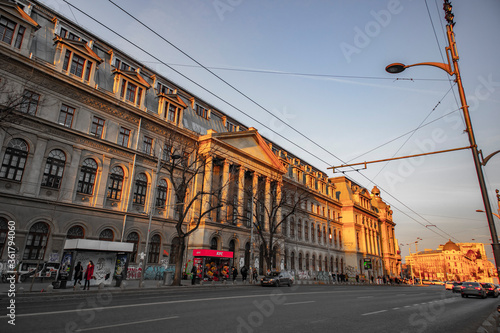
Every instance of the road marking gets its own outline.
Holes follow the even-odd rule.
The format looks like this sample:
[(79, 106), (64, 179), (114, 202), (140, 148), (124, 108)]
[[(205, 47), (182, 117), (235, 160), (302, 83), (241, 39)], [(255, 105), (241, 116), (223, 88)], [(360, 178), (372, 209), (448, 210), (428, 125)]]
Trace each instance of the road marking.
[(395, 296), (405, 296), (407, 294), (398, 294)]
[(174, 316), (172, 317), (160, 318), (156, 319), (137, 321), (136, 322), (122, 323), (113, 325), (109, 325), (97, 327), (81, 329), (77, 330), (80, 332), (85, 331), (90, 331), (103, 329), (115, 327), (131, 325), (157, 321), (173, 319), (179, 318), (178, 316)]
[(360, 297), (356, 297), (359, 299), (373, 298), (375, 296), (362, 296)]
[(379, 311), (372, 312), (368, 313), (362, 314), (362, 316), (370, 315), (380, 313), (388, 311), (386, 310), (381, 310)]
[(282, 304), (285, 305), (292, 305), (299, 304), (312, 303), (316, 301), (304, 301), (302, 302), (286, 303)]
[(409, 305), (405, 305), (407, 306), (403, 306), (406, 308), (412, 307)]
[(391, 309), (396, 310), (400, 309), (400, 307), (396, 307)]

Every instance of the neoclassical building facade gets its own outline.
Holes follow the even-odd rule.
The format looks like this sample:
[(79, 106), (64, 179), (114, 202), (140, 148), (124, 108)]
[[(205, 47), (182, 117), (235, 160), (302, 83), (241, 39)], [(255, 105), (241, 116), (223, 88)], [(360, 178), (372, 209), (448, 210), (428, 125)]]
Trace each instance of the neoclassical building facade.
[[(298, 186), (310, 193), (307, 202), (282, 225), (274, 246), (277, 250), (274, 268), (293, 271), (297, 278), (321, 278), (320, 272), (358, 274), (367, 276), (398, 276), (401, 268), (391, 210), (376, 187), (370, 191), (346, 177), (330, 178), (323, 172), (259, 134), (257, 129), (245, 126), (218, 108), (204, 101), (170, 80), (37, 1), (0, 1), (0, 103), (7, 116), (2, 115), (0, 131), (0, 262), (7, 260), (6, 240), (9, 220), (16, 223), (16, 258), (22, 262), (61, 261), (67, 239), (133, 243), (133, 250), (127, 254), (129, 278), (136, 278), (145, 252), (148, 267), (162, 267), (165, 257), (176, 251), (174, 194), (164, 169), (157, 170), (158, 157), (167, 163), (176, 149), (164, 138), (173, 132), (184, 140), (213, 145), (218, 153), (206, 166), (205, 186), (210, 187), (227, 181), (230, 174), (236, 174), (238, 180), (222, 193), (223, 199), (234, 198), (234, 203), (211, 213), (188, 240), (186, 260), (193, 259), (193, 249), (209, 249), (233, 252), (233, 265), (262, 266), (262, 253), (258, 239), (252, 232), (252, 224), (233, 217), (251, 214), (251, 208), (245, 204), (244, 187)], [(371, 259), (372, 269), (364, 269), (364, 259)]]

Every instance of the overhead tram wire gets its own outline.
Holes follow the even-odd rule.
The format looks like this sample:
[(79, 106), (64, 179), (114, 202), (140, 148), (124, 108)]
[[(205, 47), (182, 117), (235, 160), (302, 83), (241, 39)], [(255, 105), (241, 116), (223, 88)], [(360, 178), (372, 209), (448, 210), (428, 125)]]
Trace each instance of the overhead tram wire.
[[(258, 120), (246, 113), (242, 110), (224, 99), (201, 85), (177, 70), (166, 63), (143, 48), (91, 16), (82, 10), (65, 0), (63, 1), (93, 21), (102, 26), (140, 50), (154, 59), (166, 66), (179, 75), (200, 88), (246, 116), (283, 139), (303, 151), (319, 160), (327, 165), (331, 165), (331, 164), (304, 148), (270, 128)], [(364, 175), (360, 173), (360, 175), (366, 179), (371, 183), (375, 184), (380, 189), (387, 193), (392, 198), (412, 212), (430, 224), (432, 224), (405, 204)], [(312, 143), (320, 148), (343, 163), (345, 162), (303, 134), (299, 132), (294, 128), (286, 124), (288, 126)], [(425, 225), (399, 209), (399, 211), (417, 223), (425, 227)], [(263, 109), (274, 117), (278, 119), (276, 116), (264, 108)], [(435, 231), (435, 230), (429, 229), (441, 237), (446, 238)], [(138, 20), (129, 14), (127, 14), (136, 20)], [(251, 99), (250, 100), (257, 104), (256, 102)], [(359, 173), (359, 169), (355, 171)], [(144, 24), (139, 21), (143, 26)]]

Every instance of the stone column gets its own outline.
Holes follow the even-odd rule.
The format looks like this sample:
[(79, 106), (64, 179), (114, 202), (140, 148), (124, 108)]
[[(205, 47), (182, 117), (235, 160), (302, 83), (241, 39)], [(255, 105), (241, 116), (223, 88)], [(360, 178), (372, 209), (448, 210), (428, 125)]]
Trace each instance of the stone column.
[(23, 178), (22, 185), (20, 189), (21, 194), (31, 197), (37, 196), (38, 192), (40, 188), (41, 180), (41, 173), (43, 173), (44, 165), (42, 167), (42, 163), (44, 160), (45, 151), (47, 146), (47, 140), (42, 138), (38, 138), (33, 155), (29, 154), (26, 163)]
[[(210, 193), (212, 189), (213, 167), (213, 158), (208, 156), (205, 167), (205, 172), (203, 182), (203, 192), (208, 193)], [(203, 202), (203, 208), (201, 213), (205, 212), (210, 209), (211, 205), (211, 197), (212, 196), (204, 194), (202, 202)], [(206, 214), (208, 215), (205, 215), (205, 220), (210, 220), (210, 214)]]
[(244, 207), (245, 203), (244, 202), (244, 189), (245, 173), (246, 169), (242, 166), (240, 166), (239, 169), (238, 181), (238, 185), (237, 190), (238, 190), (237, 197), (238, 211), (237, 226), (241, 227), (243, 225)]
[(222, 185), (221, 194), (221, 199), (224, 206), (221, 209), (221, 222), (223, 223), (227, 223), (227, 211), (228, 195), (230, 183), (229, 180), (229, 162), (226, 158), (224, 161), (222, 178), (222, 182), (221, 187)]
[(266, 177), (265, 190), (265, 206), (267, 211), (266, 211), (264, 215), (264, 222), (265, 230), (269, 230), (270, 227), (269, 222), (270, 224), (269, 217), (267, 212), (271, 209), (271, 194), (270, 196), (271, 188), (271, 182), (270, 178)]
[(98, 177), (96, 180), (96, 187), (94, 195), (94, 207), (103, 207), (107, 196), (107, 183), (109, 172), (110, 165), (111, 161), (111, 158), (103, 156), (102, 166), (102, 170), (98, 173)]
[[(282, 218), (282, 205), (280, 204), (282, 197), (282, 183), (278, 182), (276, 185), (276, 202), (278, 206), (279, 204), (276, 214), (276, 223), (280, 223)], [(281, 234), (282, 234), (282, 228), (285, 227), (286, 229), (286, 225), (282, 224), (281, 224), (277, 231), (278, 232)]]
[(256, 209), (255, 204), (255, 200), (258, 194), (257, 189), (258, 191), (258, 176), (257, 172), (255, 172), (253, 173), (252, 184), (252, 196), (251, 201), (252, 199), (251, 210), (251, 224), (253, 229), (253, 224), (255, 220)]
[(82, 150), (74, 147), (71, 156), (71, 160), (69, 165), (65, 165), (65, 168), (61, 184), (59, 197), (62, 202), (72, 203), (75, 194), (75, 190), (77, 179), (78, 174), (80, 170), (80, 159)]

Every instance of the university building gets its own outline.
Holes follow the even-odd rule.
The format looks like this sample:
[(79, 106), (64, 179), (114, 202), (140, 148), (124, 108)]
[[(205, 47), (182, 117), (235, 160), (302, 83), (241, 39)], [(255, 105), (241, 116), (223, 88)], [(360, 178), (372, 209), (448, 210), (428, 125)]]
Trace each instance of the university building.
[[(251, 209), (244, 204), (243, 186), (297, 186), (309, 192), (309, 199), (282, 226), (274, 244), (276, 255), (272, 269), (293, 271), (297, 279), (323, 279), (326, 272), (371, 276), (398, 276), (401, 268), (391, 208), (384, 202), (378, 189), (367, 190), (347, 177), (330, 178), (323, 172), (259, 134), (258, 130), (240, 123), (220, 109), (210, 104), (49, 8), (36, 1), (0, 1), (0, 105), (7, 115), (2, 114), (0, 132), (0, 262), (5, 263), (8, 254), (6, 243), (9, 221), (15, 221), (16, 256), (19, 261), (33, 266), (40, 262), (65, 262), (67, 253), (70, 261), (88, 259), (91, 253), (102, 253), (102, 280), (116, 262), (126, 262), (127, 277), (131, 279), (139, 277), (144, 253), (147, 259), (146, 278), (155, 278), (170, 265), (178, 243), (175, 227), (175, 194), (164, 169), (157, 171), (158, 158), (168, 162), (176, 151), (165, 139), (169, 132), (189, 141), (203, 143), (217, 148), (217, 154), (205, 168), (204, 186), (208, 188), (228, 179), (230, 172), (239, 178), (222, 196), (235, 199), (233, 207), (226, 206), (205, 218), (197, 231), (188, 239), (186, 261), (191, 260), (195, 249), (217, 250), (232, 253), (231, 263), (239, 268), (243, 265), (263, 267), (262, 249), (255, 233), (252, 241), (252, 224), (233, 218), (235, 214), (244, 215)], [(371, 259), (372, 269), (364, 269), (364, 259)]]

